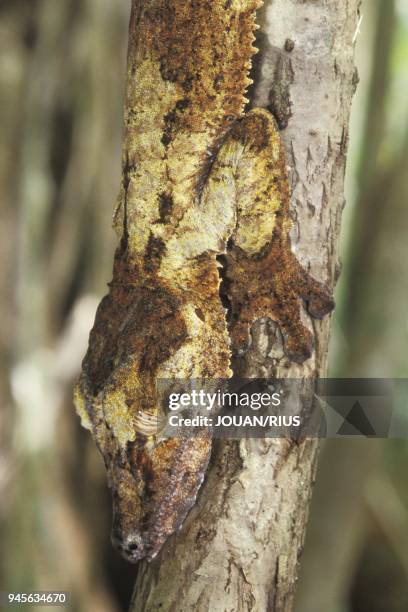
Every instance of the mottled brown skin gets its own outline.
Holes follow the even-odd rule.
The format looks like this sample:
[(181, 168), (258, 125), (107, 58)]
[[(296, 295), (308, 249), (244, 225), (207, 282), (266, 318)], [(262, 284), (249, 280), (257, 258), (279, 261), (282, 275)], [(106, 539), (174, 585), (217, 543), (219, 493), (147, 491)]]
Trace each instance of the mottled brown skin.
[[(328, 288), (307, 275), (290, 250), (289, 190), (283, 147), (274, 121), (267, 111), (258, 109), (244, 115), (245, 96), (252, 57), (257, 0), (133, 0), (130, 28), (122, 184), (114, 223), (120, 238), (109, 292), (99, 306), (74, 400), (83, 425), (91, 431), (105, 462), (114, 505), (113, 542), (127, 560), (153, 559), (168, 537), (180, 526), (196, 498), (211, 454), (210, 432), (204, 431), (202, 437), (162, 439), (159, 433), (163, 399), (155, 388), (158, 379), (229, 378), (232, 352), (246, 349), (251, 324), (260, 317), (270, 317), (278, 323), (284, 336), (286, 356), (300, 363), (312, 354), (312, 336), (301, 320), (301, 299), (312, 317), (322, 317), (334, 307)], [(225, 310), (220, 293), (228, 298), (229, 312)], [(218, 269), (222, 259), (224, 271)]]

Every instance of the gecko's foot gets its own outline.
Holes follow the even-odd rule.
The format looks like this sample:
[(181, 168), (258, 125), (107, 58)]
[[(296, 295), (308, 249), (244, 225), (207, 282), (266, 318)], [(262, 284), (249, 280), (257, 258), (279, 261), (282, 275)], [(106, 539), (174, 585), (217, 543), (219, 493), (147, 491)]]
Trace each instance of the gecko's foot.
[(236, 247), (228, 255), (227, 278), (227, 286), (231, 307), (231, 318), (230, 325), (233, 348), (239, 352), (248, 348), (251, 325), (259, 318), (268, 317), (278, 324), (282, 334), (284, 343), (284, 352), (291, 362), (302, 363), (311, 356), (313, 349), (313, 335), (303, 322), (301, 311), (303, 302), (310, 316), (320, 319), (334, 309), (334, 301), (328, 288), (314, 279), (304, 270), (291, 252), (289, 246), (272, 247), (261, 259), (248, 257), (242, 250)]
[(313, 349), (313, 337), (309, 330), (303, 326), (300, 334), (295, 334), (289, 335), (285, 332), (283, 333), (284, 341), (284, 350), (285, 354), (291, 362), (298, 363), (302, 363), (311, 357)]
[(307, 311), (314, 319), (321, 319), (332, 311), (335, 307), (335, 303), (332, 294), (326, 285), (315, 280), (311, 275), (307, 273), (301, 265), (296, 261), (297, 266), (296, 285), (298, 289), (299, 296), (305, 301)]

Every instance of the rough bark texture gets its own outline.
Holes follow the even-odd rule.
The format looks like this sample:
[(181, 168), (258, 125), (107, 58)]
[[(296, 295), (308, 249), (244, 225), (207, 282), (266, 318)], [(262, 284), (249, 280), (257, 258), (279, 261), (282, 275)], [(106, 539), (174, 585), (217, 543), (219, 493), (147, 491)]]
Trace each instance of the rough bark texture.
[[(179, 533), (169, 541), (159, 558), (150, 564), (140, 563), (132, 607), (132, 611), (225, 611), (286, 611), (291, 610), (316, 461), (317, 442), (310, 439), (296, 445), (285, 440), (233, 440), (215, 445), (210, 469), (197, 504)], [(252, 106), (269, 107), (278, 119), (286, 146), (293, 190), (292, 203), (295, 226), (292, 242), (300, 260), (320, 280), (334, 282), (338, 274), (337, 248), (344, 197), (343, 186), (350, 105), (356, 82), (353, 55), (353, 38), (357, 27), (359, 0), (275, 0), (260, 11), (258, 44), (261, 50), (254, 67), (255, 85), (251, 94)], [(329, 327), (328, 321), (314, 323), (315, 353), (303, 366), (295, 365), (283, 371), (279, 364), (281, 341), (275, 326), (267, 321), (260, 321), (252, 331), (253, 344), (244, 361), (235, 363), (237, 372), (249, 376), (308, 377), (325, 373)]]
[[(340, 322), (344, 344), (335, 370), (338, 377), (372, 377), (405, 375), (407, 362), (406, 342), (400, 331), (408, 294), (408, 279), (405, 272), (408, 249), (406, 238), (408, 229), (408, 178), (403, 169), (408, 166), (408, 131), (402, 132), (400, 142), (390, 135), (386, 118), (391, 104), (389, 93), (394, 77), (393, 58), (397, 33), (397, 23), (394, 0), (378, 0), (364, 3), (365, 30), (363, 40), (359, 41), (360, 51), (359, 63), (363, 69), (368, 55), (373, 64), (367, 99), (360, 112), (364, 120), (361, 130), (358, 165), (358, 194), (353, 208), (351, 246), (348, 253), (347, 278), (342, 278), (343, 292), (343, 310)], [(394, 537), (399, 521), (385, 519), (389, 506), (399, 506), (398, 495), (390, 490), (388, 473), (398, 440), (328, 440), (320, 458), (317, 487), (314, 493), (295, 608), (296, 612), (314, 612), (318, 610), (343, 611), (348, 606), (358, 609), (360, 597), (369, 598), (363, 605), (371, 611), (392, 609), (397, 598), (400, 610), (407, 609), (403, 595), (396, 597), (399, 571), (398, 566), (408, 548), (403, 531)], [(383, 161), (381, 154), (391, 137), (393, 142), (392, 153)], [(377, 583), (366, 556), (370, 557), (383, 584)], [(388, 545), (394, 550), (389, 562), (382, 565)], [(373, 517), (385, 536), (383, 543), (373, 525)], [(367, 590), (364, 579), (368, 574), (372, 583)], [(401, 593), (406, 593), (406, 573)], [(396, 477), (398, 492), (403, 487)], [(378, 489), (387, 493), (374, 496)], [(392, 592), (390, 604), (385, 603)], [(355, 149), (358, 136), (354, 133)], [(387, 578), (392, 573), (394, 580)]]

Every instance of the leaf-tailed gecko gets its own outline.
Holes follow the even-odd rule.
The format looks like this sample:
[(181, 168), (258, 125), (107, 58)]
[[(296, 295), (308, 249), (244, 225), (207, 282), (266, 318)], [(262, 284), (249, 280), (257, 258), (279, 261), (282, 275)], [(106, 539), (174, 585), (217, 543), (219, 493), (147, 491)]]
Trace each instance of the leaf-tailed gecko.
[[(321, 318), (334, 308), (330, 290), (305, 272), (290, 249), (290, 195), (283, 145), (273, 117), (263, 108), (244, 113), (254, 40), (255, 16), (259, 0), (133, 0), (130, 24), (127, 85), (125, 105), (122, 185), (114, 220), (119, 239), (109, 291), (98, 308), (74, 401), (84, 427), (90, 430), (104, 458), (114, 505), (112, 541), (128, 560), (152, 559), (182, 522), (195, 501), (211, 452), (211, 436), (159, 439), (151, 425), (159, 411), (156, 388), (156, 379), (229, 378), (231, 355), (248, 347), (250, 324), (262, 317), (269, 317), (281, 327), (287, 359), (301, 363), (312, 354), (312, 336), (301, 320), (302, 302), (312, 317)], [(228, 295), (230, 313), (228, 320), (220, 295), (219, 256), (224, 259), (224, 290)]]

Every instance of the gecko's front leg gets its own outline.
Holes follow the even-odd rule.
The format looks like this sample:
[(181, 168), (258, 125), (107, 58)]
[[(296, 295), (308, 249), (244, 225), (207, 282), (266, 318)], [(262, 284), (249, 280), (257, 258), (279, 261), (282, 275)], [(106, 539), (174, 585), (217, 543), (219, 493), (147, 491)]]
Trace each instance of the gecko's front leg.
[(269, 317), (278, 323), (284, 339), (285, 354), (292, 361), (301, 363), (310, 357), (313, 349), (313, 336), (301, 320), (302, 301), (310, 316), (320, 319), (333, 309), (334, 303), (329, 288), (309, 275), (292, 252), (289, 234), (291, 223), (289, 211), (290, 195), (283, 145), (273, 117), (264, 109), (255, 109), (238, 121), (225, 140), (213, 169), (212, 181), (225, 180), (226, 168), (233, 167), (234, 183), (234, 194), (237, 218), (236, 227), (229, 239), (225, 259), (225, 287), (230, 306), (230, 331), (234, 350), (238, 351), (247, 348), (251, 323), (262, 317)]

